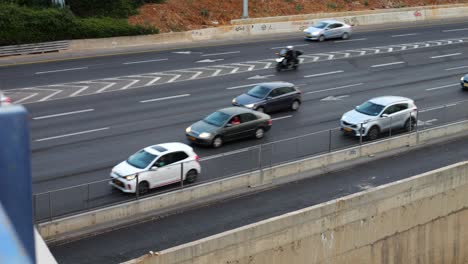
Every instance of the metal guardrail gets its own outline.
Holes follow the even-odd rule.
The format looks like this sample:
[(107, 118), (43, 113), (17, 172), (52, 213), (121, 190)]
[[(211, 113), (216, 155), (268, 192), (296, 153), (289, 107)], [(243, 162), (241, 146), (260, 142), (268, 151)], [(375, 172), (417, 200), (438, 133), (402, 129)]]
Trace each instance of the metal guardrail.
[(52, 42), (48, 42), (28, 44), (18, 45), (4, 46), (0, 46), (0, 57), (7, 56), (33, 54), (52, 52), (55, 52), (68, 49), (69, 45), (69, 41), (56, 41)]

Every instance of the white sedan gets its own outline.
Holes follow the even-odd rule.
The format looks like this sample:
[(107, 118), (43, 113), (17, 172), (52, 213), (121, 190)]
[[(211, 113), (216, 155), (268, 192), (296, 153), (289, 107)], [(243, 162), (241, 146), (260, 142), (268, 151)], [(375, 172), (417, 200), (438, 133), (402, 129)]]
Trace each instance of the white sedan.
[(323, 20), (308, 28), (304, 30), (304, 38), (307, 40), (317, 40), (321, 42), (327, 39), (336, 38), (340, 38), (344, 40), (348, 39), (352, 33), (352, 29), (351, 25), (346, 24), (342, 22), (335, 20)]
[(182, 180), (191, 183), (196, 180), (201, 171), (201, 167), (199, 163), (199, 157), (190, 146), (182, 143), (164, 143), (147, 147), (137, 152), (113, 168), (110, 175), (111, 179), (110, 184), (121, 191), (128, 193), (136, 193), (138, 185), (139, 194), (147, 193), (150, 189), (178, 182)]

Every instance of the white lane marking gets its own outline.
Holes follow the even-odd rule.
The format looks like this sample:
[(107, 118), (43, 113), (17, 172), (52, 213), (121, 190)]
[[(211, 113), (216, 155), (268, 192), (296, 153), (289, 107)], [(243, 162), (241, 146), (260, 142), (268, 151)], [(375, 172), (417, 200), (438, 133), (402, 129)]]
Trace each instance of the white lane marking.
[(367, 38), (359, 38), (361, 39), (357, 39), (343, 40), (339, 40), (333, 42), (335, 43), (349, 42), (360, 41), (367, 40)]
[(84, 131), (68, 134), (51, 137), (40, 139), (34, 140), (37, 142), (44, 141), (61, 138), (66, 137), (74, 136), (77, 135), (89, 133), (96, 132), (109, 129), (111, 127), (104, 127), (106, 128), (102, 128), (90, 130)]
[(34, 117), (33, 120), (38, 120), (50, 118), (62, 116), (71, 115), (81, 113), (90, 112), (95, 110), (93, 109), (84, 109), (86, 110), (82, 110), (76, 111), (68, 112), (56, 114), (43, 116), (38, 117)]
[(172, 99), (184, 97), (190, 96), (190, 94), (180, 94), (182, 95), (178, 95), (166, 97), (152, 99), (140, 101), (140, 103), (144, 103), (151, 102), (167, 100)]
[(253, 86), (257, 85), (260, 83), (255, 83), (253, 84), (244, 85), (232, 87), (225, 88), (229, 90), (230, 90), (242, 88)]
[(48, 71), (38, 72), (34, 73), (37, 75), (42, 74), (52, 73), (59, 72), (70, 71), (77, 70), (88, 69), (88, 67), (81, 67), (79, 68), (72, 68), (66, 69), (54, 70)]
[(154, 62), (163, 61), (167, 61), (168, 59), (166, 58), (164, 59), (160, 59), (148, 60), (140, 61), (128, 62), (122, 63), (125, 65), (136, 64), (143, 63)]
[(216, 53), (211, 54), (207, 54), (201, 55), (202, 57), (211, 56), (216, 56), (221, 55), (232, 54), (239, 53), (242, 51), (232, 51), (232, 52)]
[[(294, 47), (309, 46), (309, 44), (301, 44), (299, 45), (290, 45)], [(269, 49), (282, 49), (287, 47), (288, 46), (283, 46), (281, 47), (273, 47)]]
[(350, 96), (351, 95), (343, 95), (339, 96), (329, 96), (322, 99), (319, 101), (339, 101), (344, 99), (342, 98), (346, 98)]
[(453, 70), (461, 69), (468, 68), (468, 66), (460, 66), (458, 67), (457, 67), (445, 69), (446, 70), (448, 71)]
[(384, 64), (373, 65), (370, 67), (374, 68), (387, 66), (401, 64), (406, 63), (402, 61), (398, 61), (400, 62), (395, 62)]
[(304, 76), (304, 78), (316, 77), (321, 76), (335, 74), (345, 72), (341, 70), (338, 71), (334, 71), (330, 72), (321, 73), (310, 75)]
[(292, 115), (289, 115), (285, 116), (275, 118), (272, 118), (273, 121), (284, 119), (292, 117)]
[(445, 33), (446, 32), (463, 31), (467, 31), (468, 29), (468, 28), (463, 28), (459, 29), (455, 29), (447, 30), (443, 30), (441, 31)]
[(357, 86), (363, 85), (365, 83), (359, 83), (355, 84), (352, 84), (338, 87), (326, 89), (314, 91), (307, 92), (304, 94), (311, 94), (323, 92), (328, 91), (341, 89)]
[(14, 101), (15, 104), (17, 104), (21, 102), (26, 101), (26, 100), (35, 96), (39, 94), (38, 93), (34, 93), (30, 95), (17, 101)]
[(225, 59), (206, 59), (204, 60), (196, 61), (196, 63), (210, 63), (219, 61), (223, 61)]
[(441, 89), (442, 89), (454, 86), (458, 86), (460, 84), (456, 83), (458, 84), (453, 84), (436, 87), (432, 88), (425, 89), (428, 91), (436, 90)]
[(439, 58), (454, 56), (457, 56), (463, 54), (461, 53), (454, 53), (453, 54), (449, 54), (443, 55), (429, 57), (432, 59)]
[(421, 33), (409, 33), (407, 34), (393, 35), (390, 37), (400, 37), (411, 36), (418, 35)]

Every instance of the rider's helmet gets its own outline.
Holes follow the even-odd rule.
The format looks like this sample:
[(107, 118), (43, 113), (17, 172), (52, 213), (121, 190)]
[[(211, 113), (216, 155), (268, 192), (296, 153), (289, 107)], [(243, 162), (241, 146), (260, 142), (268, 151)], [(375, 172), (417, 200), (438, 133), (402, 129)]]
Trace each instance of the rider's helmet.
[(290, 45), (290, 46), (285, 47), (289, 50), (293, 50), (294, 47)]

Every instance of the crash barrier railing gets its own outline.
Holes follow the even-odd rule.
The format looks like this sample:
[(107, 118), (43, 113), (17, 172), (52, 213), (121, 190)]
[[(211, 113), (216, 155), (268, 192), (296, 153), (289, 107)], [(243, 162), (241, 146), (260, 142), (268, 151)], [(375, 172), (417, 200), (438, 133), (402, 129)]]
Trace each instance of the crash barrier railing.
[[(365, 138), (350, 136), (344, 136), (342, 131), (338, 127), (295, 137), (276, 141), (200, 159), (201, 173), (194, 184), (199, 184), (248, 172), (267, 169), (280, 164), (368, 143)], [(134, 193), (126, 194), (110, 185), (110, 177), (108, 179), (33, 195), (35, 223), (51, 221), (58, 218), (134, 200), (149, 196), (158, 195), (180, 189), (185, 187), (188, 183), (182, 180), (170, 185), (153, 189), (145, 194)], [(392, 136), (407, 133), (418, 133), (437, 126), (456, 122), (468, 119), (468, 100), (418, 110), (416, 114), (416, 124), (411, 126), (410, 132), (399, 129), (391, 129), (381, 134), (380, 139), (385, 139)], [(184, 177), (182, 172), (188, 164), (170, 164), (177, 175)], [(389, 123), (393, 122), (393, 118), (389, 118)], [(141, 181), (137, 177), (135, 181)]]
[(0, 57), (5, 56), (19, 55), (34, 54), (39, 53), (54, 52), (62, 50), (65, 50), (69, 48), (69, 41), (56, 41), (52, 42), (48, 42), (29, 44), (18, 45), (6, 46), (0, 46)]

